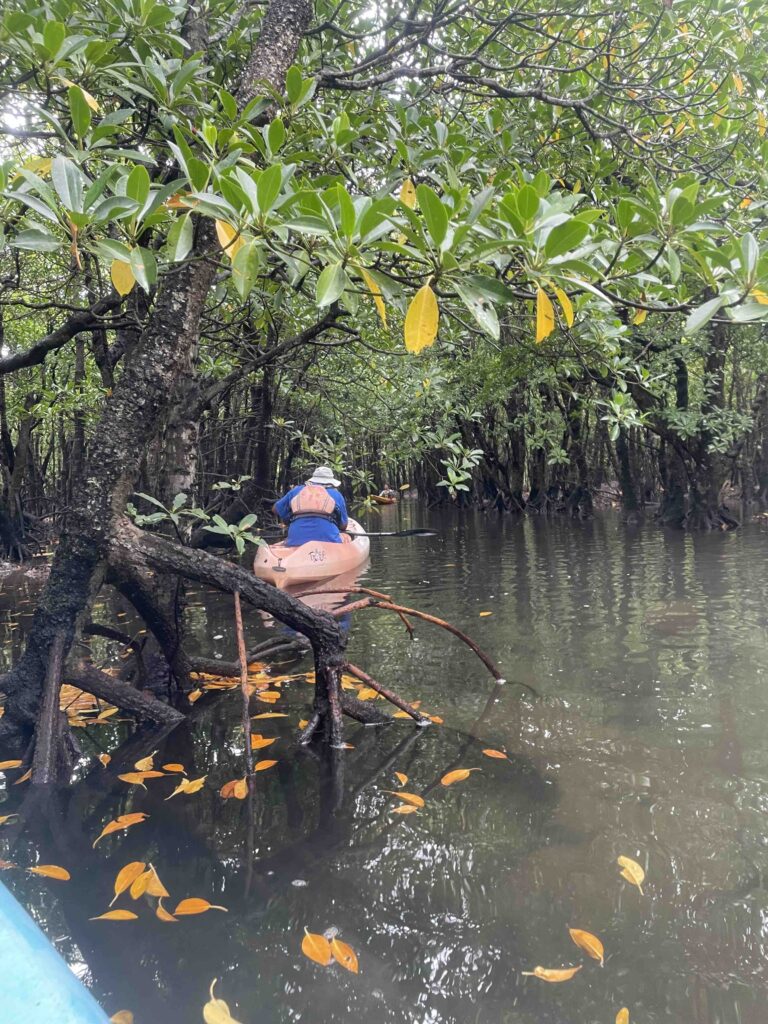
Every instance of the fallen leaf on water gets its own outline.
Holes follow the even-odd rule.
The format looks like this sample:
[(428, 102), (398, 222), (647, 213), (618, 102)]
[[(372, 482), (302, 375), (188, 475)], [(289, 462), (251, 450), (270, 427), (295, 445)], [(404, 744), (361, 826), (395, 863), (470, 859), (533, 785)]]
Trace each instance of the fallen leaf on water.
[(145, 862), (130, 862), (119, 871), (114, 882), (114, 897), (110, 904), (110, 907), (122, 893), (132, 885), (135, 880), (145, 872), (146, 866)]
[(106, 768), (109, 763), (110, 763), (111, 759), (111, 755), (105, 753), (101, 753), (103, 754), (98, 755), (98, 759), (101, 764)]
[(371, 687), (364, 687), (357, 691), (357, 698), (362, 701), (374, 700), (380, 696), (379, 692), (375, 689)]
[(129, 814), (122, 815), (108, 823), (94, 842), (93, 847), (106, 835), (122, 830), (144, 821), (149, 816), (145, 813), (138, 812)]
[(119, 708), (115, 707), (111, 707), (99, 713), (98, 717), (93, 721), (98, 722), (102, 722), (113, 716), (119, 712)]
[(186, 770), (183, 765), (176, 763), (170, 763), (162, 766), (164, 772), (173, 773), (177, 773), (186, 774)]
[(224, 1000), (219, 999), (214, 996), (214, 987), (218, 979), (214, 979), (211, 984), (210, 989), (210, 1001), (206, 1003), (203, 1009), (203, 1017), (206, 1024), (240, 1024), (231, 1016), (228, 1005)]
[(468, 778), (471, 772), (482, 769), (476, 768), (472, 768), (470, 769), (456, 769), (445, 774), (440, 781), (443, 786), (449, 786), (457, 782), (462, 781)]
[(146, 893), (150, 877), (150, 871), (145, 871), (136, 878), (135, 878), (130, 887), (129, 893), (132, 899), (136, 900)]
[(180, 793), (192, 794), (197, 792), (203, 788), (207, 775), (205, 775), (195, 780), (183, 779), (170, 795), (164, 799), (168, 800)]
[(403, 785), (407, 784), (408, 780), (408, 776), (406, 774), (399, 772), (394, 772), (395, 775), (399, 782)]
[(444, 721), (442, 717), (438, 716), (428, 716), (430, 715), (426, 716), (434, 723), (439, 724), (443, 724)]
[(490, 758), (501, 759), (508, 759), (508, 755), (502, 751), (490, 748), (486, 748), (488, 749), (483, 749), (482, 753), (486, 756)]
[(34, 874), (54, 879), (63, 880), (69, 880), (71, 877), (69, 872), (65, 869), (56, 865), (39, 865), (39, 866), (28, 868), (27, 871)]
[(149, 895), (162, 898), (170, 895), (161, 881), (154, 866), (150, 864), (149, 868), (147, 872), (149, 876), (145, 891)]
[(22, 763), (22, 759), (13, 759), (0, 762), (0, 771), (3, 771), (20, 767)]
[(12, 862), (0, 859), (0, 870), (5, 870), (16, 867), (16, 864)]
[(198, 688), (191, 691), (187, 696), (190, 703), (194, 703), (201, 697), (203, 692), (201, 689)]
[(619, 1010), (616, 1016), (615, 1024), (629, 1024), (630, 1019), (629, 1015), (629, 1011), (626, 1007)]
[(143, 772), (153, 769), (154, 765), (154, 756), (155, 752), (141, 759), (135, 763), (134, 767), (136, 771)]
[(14, 785), (18, 785), (30, 779), (32, 774), (32, 769), (30, 768), (26, 773), (17, 779), (14, 783)]
[(354, 951), (349, 945), (338, 939), (335, 938), (330, 941), (330, 948), (333, 959), (343, 967), (353, 973), (358, 973), (359, 968), (358, 959)]
[(632, 884), (637, 886), (642, 896), (642, 887), (645, 877), (645, 872), (641, 866), (635, 861), (625, 856), (618, 856), (617, 863), (621, 866), (622, 870), (620, 873), (623, 878)]
[(12, 818), (16, 816), (16, 813), (0, 816), (0, 825), (4, 824)]
[(424, 800), (420, 795), (399, 791), (383, 791), (394, 796), (398, 799), (407, 803), (411, 804), (416, 807), (424, 807)]
[(413, 717), (407, 711), (399, 710), (393, 714), (393, 718), (406, 719), (410, 719)]
[(491, 611), (482, 611), (479, 613), (479, 617), (485, 617), (490, 616), (494, 613)]
[(307, 719), (301, 719), (298, 724), (298, 728), (300, 729), (304, 729), (309, 724)]
[(302, 940), (301, 950), (311, 960), (323, 966), (328, 966), (331, 962), (333, 958), (330, 942), (322, 935), (309, 932), (305, 927), (305, 934)]
[(601, 966), (604, 966), (604, 946), (600, 939), (591, 933), (580, 929), (574, 929), (569, 927), (569, 933), (574, 943), (585, 951), (594, 959), (599, 961)]
[(207, 900), (200, 898), (188, 898), (183, 900), (178, 904), (173, 913), (178, 916), (201, 914), (209, 910), (214, 909), (227, 912), (227, 908), (219, 905), (210, 904)]
[(271, 690), (266, 690), (264, 691), (256, 691), (256, 697), (260, 700), (270, 703), (279, 699), (282, 695), (279, 691)]
[(137, 915), (131, 911), (119, 909), (115, 909), (98, 916), (90, 918), (89, 920), (107, 920), (124, 921), (137, 919)]
[(156, 911), (156, 915), (162, 922), (176, 922), (177, 918), (162, 906), (162, 899), (160, 899)]
[(260, 719), (268, 719), (273, 718), (288, 717), (287, 713), (269, 712), (265, 712), (251, 717), (253, 720)]
[(414, 806), (410, 804), (403, 804), (391, 810), (390, 814), (391, 813), (405, 815), (415, 813), (418, 811), (418, 807)]
[(268, 769), (277, 764), (277, 760), (259, 760), (254, 766), (254, 772), (263, 771)]
[(261, 749), (270, 746), (276, 741), (276, 737), (268, 738), (260, 734), (251, 734), (251, 749), (254, 750)]
[(111, 1024), (134, 1024), (134, 1016), (132, 1012), (127, 1010), (121, 1010), (110, 1017)]
[(533, 971), (525, 971), (521, 972), (523, 975), (534, 976), (542, 980), (553, 983), (569, 981), (578, 972), (582, 969), (581, 965), (575, 967), (564, 969), (551, 969), (540, 966), (536, 966)]
[(222, 797), (226, 799), (230, 798), (243, 799), (248, 795), (248, 786), (247, 777), (242, 778), (229, 781), (222, 786), (219, 792)]
[(122, 774), (118, 776), (119, 779), (133, 785), (138, 785), (146, 789), (145, 779), (151, 778), (164, 777), (163, 772), (149, 770), (147, 771), (141, 771)]

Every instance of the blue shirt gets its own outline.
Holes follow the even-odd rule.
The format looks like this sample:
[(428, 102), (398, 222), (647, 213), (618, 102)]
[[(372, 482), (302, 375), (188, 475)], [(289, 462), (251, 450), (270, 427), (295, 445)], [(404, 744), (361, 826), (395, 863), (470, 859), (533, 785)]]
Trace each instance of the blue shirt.
[[(323, 541), (341, 543), (342, 539), (337, 524), (321, 516), (302, 516), (290, 523), (287, 538), (285, 542), (287, 546), (296, 546), (313, 541)], [(288, 492), (275, 503), (275, 510), (282, 521), (289, 521), (291, 514), (290, 502), (303, 489), (304, 485), (299, 485)], [(347, 526), (348, 514), (344, 498), (337, 489), (328, 486), (327, 492), (334, 500), (342, 529)]]

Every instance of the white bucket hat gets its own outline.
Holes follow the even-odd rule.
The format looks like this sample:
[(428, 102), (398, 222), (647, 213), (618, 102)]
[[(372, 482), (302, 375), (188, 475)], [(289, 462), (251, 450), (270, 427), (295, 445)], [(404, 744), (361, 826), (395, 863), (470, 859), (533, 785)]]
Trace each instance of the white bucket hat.
[(306, 483), (328, 487), (338, 487), (341, 481), (335, 478), (331, 469), (326, 466), (319, 466)]

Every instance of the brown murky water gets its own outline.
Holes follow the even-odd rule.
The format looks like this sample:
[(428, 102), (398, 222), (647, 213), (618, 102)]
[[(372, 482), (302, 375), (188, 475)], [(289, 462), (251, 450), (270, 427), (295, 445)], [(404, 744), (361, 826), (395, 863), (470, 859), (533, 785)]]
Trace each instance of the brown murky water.
[[(350, 749), (335, 766), (295, 747), (296, 728), (312, 696), (306, 683), (288, 683), (278, 704), (251, 709), (285, 711), (288, 717), (260, 721), (279, 765), (260, 775), (252, 802), (222, 801), (216, 791), (243, 771), (239, 695), (225, 694), (159, 743), (158, 762), (182, 761), (192, 777), (209, 775), (202, 792), (165, 801), (173, 782), (152, 779), (146, 793), (116, 780), (128, 763), (103, 769), (92, 756), (115, 745), (129, 727), (121, 723), (81, 731), (85, 753), (79, 785), (48, 803), (27, 802), (9, 774), (0, 795), (0, 815), (22, 808), (23, 818), (0, 828), (0, 856), (18, 864), (53, 863), (68, 867), (73, 877), (66, 884), (9, 870), (2, 877), (109, 1012), (131, 1008), (138, 1024), (189, 1024), (200, 1019), (210, 980), (243, 1024), (356, 1021), (428, 1024), (612, 1024), (623, 1005), (637, 1024), (757, 1024), (766, 1020), (768, 745), (766, 741), (768, 626), (767, 528), (756, 524), (734, 534), (688, 537), (649, 527), (629, 530), (610, 515), (588, 524), (428, 516), (409, 507), (383, 510), (381, 527), (429, 523), (438, 537), (375, 541), (367, 582), (468, 630), (500, 662), (510, 681), (496, 688), (477, 659), (448, 636), (421, 624), (412, 642), (396, 618), (372, 610), (356, 614), (350, 630), (352, 659), (445, 722), (421, 733), (402, 720), (381, 731), (348, 726)], [(229, 908), (165, 925), (153, 917), (154, 901), (119, 899), (140, 918), (123, 924), (87, 920), (107, 909), (117, 869), (132, 860), (152, 861), (170, 892), (167, 907), (191, 895)], [(189, 615), (200, 650), (234, 655), (229, 600), (198, 593)], [(316, 966), (299, 952), (304, 927), (317, 933), (334, 927), (359, 955), (360, 974)], [(0, 585), (0, 637), (4, 659), (17, 654), (34, 587), (5, 579)], [(396, 770), (409, 775), (408, 790), (424, 795), (426, 806), (415, 815), (391, 815)], [(581, 954), (568, 936), (568, 925), (598, 934), (606, 946), (605, 968)], [(150, 814), (143, 824), (91, 846), (106, 821), (134, 810)], [(523, 970), (584, 964), (573, 980), (557, 986), (521, 974)], [(648, 873), (643, 895), (619, 877), (617, 855), (636, 859)], [(467, 780), (446, 789), (438, 781), (452, 767), (480, 767)], [(246, 622), (250, 639), (275, 631), (252, 613)], [(508, 762), (482, 756), (486, 747), (508, 750)]]

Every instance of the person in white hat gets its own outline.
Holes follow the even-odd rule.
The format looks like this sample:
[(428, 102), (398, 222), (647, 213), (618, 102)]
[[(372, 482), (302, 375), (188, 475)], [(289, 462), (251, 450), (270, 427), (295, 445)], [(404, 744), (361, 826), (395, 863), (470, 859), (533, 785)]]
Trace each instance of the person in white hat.
[(347, 527), (348, 515), (344, 497), (337, 489), (340, 483), (328, 466), (319, 466), (305, 483), (290, 490), (274, 504), (273, 511), (282, 520), (288, 523), (288, 534), (284, 544), (288, 546), (296, 546), (313, 541), (342, 543), (345, 539), (340, 531)]

